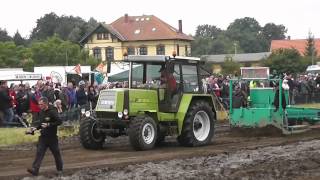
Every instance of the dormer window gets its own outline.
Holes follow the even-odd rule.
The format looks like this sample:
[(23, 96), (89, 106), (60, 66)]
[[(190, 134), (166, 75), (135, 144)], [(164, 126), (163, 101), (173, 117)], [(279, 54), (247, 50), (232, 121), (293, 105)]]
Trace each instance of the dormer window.
[(109, 33), (97, 33), (97, 40), (108, 40), (109, 38)]

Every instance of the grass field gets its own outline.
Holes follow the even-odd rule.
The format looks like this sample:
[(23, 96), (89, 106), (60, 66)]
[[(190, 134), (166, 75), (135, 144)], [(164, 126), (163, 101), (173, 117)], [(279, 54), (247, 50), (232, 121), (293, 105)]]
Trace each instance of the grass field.
[[(36, 142), (38, 138), (39, 134), (38, 132), (33, 135), (26, 135), (25, 133), (26, 129), (24, 128), (0, 128), (0, 147), (4, 147), (7, 146), (20, 144), (27, 143)], [(58, 136), (61, 137), (65, 137), (72, 136), (76, 134), (78, 134), (78, 126), (76, 125), (72, 125), (74, 126), (64, 127), (60, 127), (58, 132)]]

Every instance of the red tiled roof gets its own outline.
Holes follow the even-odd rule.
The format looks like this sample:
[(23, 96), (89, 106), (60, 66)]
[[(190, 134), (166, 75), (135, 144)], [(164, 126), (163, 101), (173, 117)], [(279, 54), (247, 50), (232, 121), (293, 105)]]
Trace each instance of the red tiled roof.
[(126, 15), (121, 17), (112, 23), (110, 25), (116, 30), (128, 41), (151, 40), (155, 40), (176, 39), (192, 41), (193, 39), (192, 37), (180, 32), (175, 28), (164, 22), (155, 16), (154, 15), (132, 16), (126, 16)]
[[(297, 49), (300, 53), (302, 55), (304, 55), (305, 49), (307, 44), (307, 40), (305, 39), (300, 39), (296, 40), (272, 40), (270, 50), (271, 51), (282, 48), (293, 48)], [(318, 53), (320, 53), (320, 39), (314, 39), (315, 43), (315, 47)]]

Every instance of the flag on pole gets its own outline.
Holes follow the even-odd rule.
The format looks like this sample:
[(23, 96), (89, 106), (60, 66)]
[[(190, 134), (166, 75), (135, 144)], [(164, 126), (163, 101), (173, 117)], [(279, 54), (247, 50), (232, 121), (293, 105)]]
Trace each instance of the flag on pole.
[(95, 69), (97, 71), (101, 73), (104, 73), (105, 71), (105, 64), (101, 62)]
[(77, 74), (81, 76), (81, 65), (79, 64), (77, 64), (73, 69), (76, 73)]

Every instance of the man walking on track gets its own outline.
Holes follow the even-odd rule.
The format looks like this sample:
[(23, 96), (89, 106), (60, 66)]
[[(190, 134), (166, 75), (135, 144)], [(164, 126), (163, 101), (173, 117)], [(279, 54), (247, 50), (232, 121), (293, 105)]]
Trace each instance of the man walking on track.
[(62, 175), (63, 165), (62, 159), (58, 143), (57, 128), (62, 122), (58, 115), (56, 108), (49, 104), (47, 97), (42, 97), (39, 101), (39, 106), (41, 110), (39, 114), (39, 119), (35, 125), (35, 126), (30, 128), (27, 132), (32, 134), (36, 130), (40, 130), (40, 134), (38, 142), (37, 147), (36, 157), (32, 165), (32, 169), (27, 169), (28, 172), (35, 176), (37, 176), (39, 172), (40, 166), (46, 152), (47, 148), (49, 148), (53, 155), (55, 160), (56, 168), (58, 172), (58, 175)]

